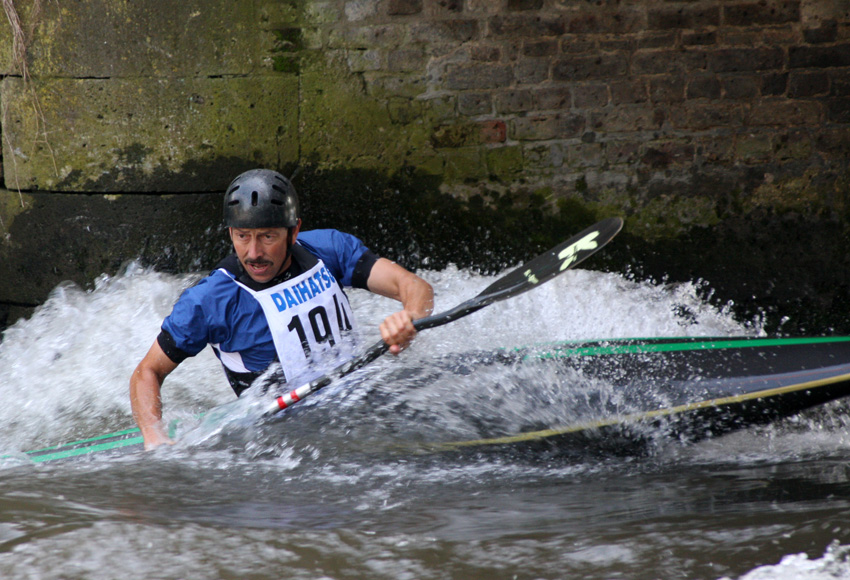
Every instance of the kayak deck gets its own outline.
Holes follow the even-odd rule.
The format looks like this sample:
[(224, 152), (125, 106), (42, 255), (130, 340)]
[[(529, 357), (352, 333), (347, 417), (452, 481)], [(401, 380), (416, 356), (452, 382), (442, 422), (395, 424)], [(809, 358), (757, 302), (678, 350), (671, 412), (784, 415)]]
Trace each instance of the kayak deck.
[[(693, 441), (786, 418), (816, 406), (850, 395), (850, 337), (776, 338), (726, 337), (690, 338), (645, 338), (555, 343), (486, 353), (471, 353), (442, 358), (434, 364), (462, 374), (464, 368), (485, 365), (546, 365), (610, 385), (621, 397), (615, 408), (601, 404), (591, 418), (580, 418), (570, 424), (472, 440), (421, 445), (421, 451), (543, 450), (552, 451), (586, 448), (590, 443), (604, 451), (629, 449), (648, 436)], [(32, 462), (40, 463), (92, 455), (111, 455), (141, 450), (143, 441), (138, 429), (126, 430), (25, 453)]]

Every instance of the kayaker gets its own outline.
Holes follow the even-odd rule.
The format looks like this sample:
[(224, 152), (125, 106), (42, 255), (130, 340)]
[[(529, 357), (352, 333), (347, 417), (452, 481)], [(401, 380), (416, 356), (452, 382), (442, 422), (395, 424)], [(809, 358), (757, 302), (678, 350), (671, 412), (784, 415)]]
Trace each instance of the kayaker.
[(386, 258), (377, 257), (357, 237), (334, 230), (302, 231), (298, 197), (292, 183), (278, 172), (257, 168), (239, 175), (227, 188), (224, 200), (224, 219), (235, 253), (222, 260), (212, 273), (181, 294), (147, 354), (136, 368), (129, 383), (133, 414), (148, 450), (170, 441), (162, 422), (161, 388), (164, 380), (184, 359), (199, 354), (209, 343), (220, 361), (237, 397), (265, 372), (280, 383), (306, 372), (317, 353), (339, 350), (354, 321), (343, 286), (362, 288), (400, 301), (402, 309), (388, 316), (380, 325), (380, 334), (395, 355), (408, 345), (417, 333), (411, 321), (430, 314), (433, 307), (433, 289), (426, 281)]

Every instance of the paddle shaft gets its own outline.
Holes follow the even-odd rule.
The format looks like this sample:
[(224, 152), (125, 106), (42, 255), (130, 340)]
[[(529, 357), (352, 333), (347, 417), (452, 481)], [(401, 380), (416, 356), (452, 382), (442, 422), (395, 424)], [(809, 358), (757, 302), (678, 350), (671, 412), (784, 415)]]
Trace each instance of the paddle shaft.
[[(488, 305), (525, 292), (551, 279), (576, 265), (606, 245), (621, 230), (623, 221), (619, 218), (607, 218), (498, 279), (475, 297), (460, 304), (450, 310), (414, 321), (413, 325), (418, 331), (443, 325), (466, 316)], [(273, 414), (290, 406), (322, 388), (370, 363), (388, 351), (389, 346), (381, 339), (359, 356), (339, 366), (329, 373), (276, 398), (265, 410), (265, 414)]]

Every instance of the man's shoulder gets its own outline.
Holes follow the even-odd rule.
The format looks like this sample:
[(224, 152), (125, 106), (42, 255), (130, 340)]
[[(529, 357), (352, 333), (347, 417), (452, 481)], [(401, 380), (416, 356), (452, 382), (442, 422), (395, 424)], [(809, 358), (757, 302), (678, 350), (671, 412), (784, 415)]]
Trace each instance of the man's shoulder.
[(360, 240), (353, 235), (334, 229), (314, 229), (300, 232), (298, 236), (298, 240), (303, 245), (316, 248), (330, 248), (345, 247), (352, 244), (361, 244)]
[(367, 249), (360, 239), (353, 235), (334, 229), (318, 229), (301, 232), (298, 237), (298, 243), (315, 255), (326, 261), (331, 258), (345, 262), (351, 259), (357, 260)]
[(185, 290), (180, 297), (181, 300), (194, 300), (204, 302), (204, 297), (213, 296), (223, 296), (233, 294), (238, 286), (232, 282), (237, 277), (232, 271), (223, 264), (219, 264), (210, 274), (199, 279), (196, 283)]

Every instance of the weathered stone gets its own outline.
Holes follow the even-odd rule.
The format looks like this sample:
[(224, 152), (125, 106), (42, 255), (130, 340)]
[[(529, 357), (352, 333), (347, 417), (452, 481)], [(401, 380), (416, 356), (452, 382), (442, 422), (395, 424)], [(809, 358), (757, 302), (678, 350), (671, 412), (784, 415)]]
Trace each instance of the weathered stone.
[(569, 87), (560, 86), (540, 88), (533, 93), (535, 109), (542, 111), (568, 109), (571, 107), (571, 92)]
[(759, 2), (749, 2), (724, 6), (724, 20), (727, 25), (734, 26), (750, 26), (758, 24), (777, 24), (800, 21), (800, 0), (789, 0), (787, 1)]
[(565, 113), (556, 113), (517, 118), (512, 121), (510, 134), (512, 138), (519, 140), (526, 140), (530, 141), (568, 138), (577, 137), (581, 134), (585, 126), (584, 116)]
[(703, 98), (714, 99), (720, 98), (721, 94), (721, 87), (720, 82), (716, 76), (708, 74), (702, 74), (696, 73), (688, 79), (686, 90), (686, 98), (691, 99)]
[(830, 20), (822, 22), (818, 28), (804, 29), (804, 36), (805, 42), (813, 44), (830, 43), (835, 42), (838, 38), (838, 28), (836, 20)]
[(723, 97), (727, 99), (740, 100), (750, 100), (758, 97), (760, 93), (761, 79), (753, 75), (739, 75), (734, 75), (721, 77), (721, 83), (723, 91)]
[(478, 145), (482, 143), (482, 129), (479, 124), (472, 122), (466, 122), (449, 125), (445, 125), (437, 127), (431, 136), (431, 144), (436, 148), (458, 148)]
[(850, 101), (846, 98), (830, 98), (826, 102), (828, 122), (844, 124), (850, 123)]
[(789, 48), (789, 68), (814, 68), (845, 67), (850, 66), (850, 43), (829, 46), (799, 46)]
[(707, 65), (710, 70), (716, 72), (732, 72), (753, 71), (782, 69), (784, 64), (784, 54), (781, 48), (750, 48), (746, 49), (725, 49), (709, 52)]
[(83, 78), (150, 77), (179, 77), (248, 74), (257, 71), (261, 67), (262, 48), (270, 48), (255, 28), (260, 26), (251, 3), (235, 0), (189, 0), (165, 4), (124, 0), (93, 0), (74, 4), (72, 8), (59, 2), (43, 2), (36, 34), (29, 48), (29, 69), (34, 76), (54, 76)]
[(606, 106), (608, 102), (608, 88), (606, 84), (593, 83), (588, 84), (577, 84), (573, 90), (574, 100), (574, 106), (578, 109), (598, 108)]
[(506, 140), (507, 132), (506, 123), (502, 120), (491, 120), (489, 121), (483, 121), (479, 123), (481, 140), (483, 143), (488, 144), (504, 143)]
[(472, 64), (453, 68), (446, 73), (445, 84), (447, 89), (455, 90), (484, 89), (489, 89), (509, 86), (514, 77), (511, 67), (504, 65)]
[(647, 86), (642, 80), (618, 80), (610, 83), (610, 87), (612, 104), (617, 105), (642, 103), (647, 101), (648, 97)]
[(720, 10), (718, 6), (705, 6), (701, 5), (687, 6), (677, 6), (652, 8), (648, 11), (647, 24), (650, 29), (697, 29), (720, 25)]
[(664, 121), (664, 114), (662, 110), (640, 105), (624, 105), (616, 109), (590, 113), (590, 126), (594, 131), (605, 132), (629, 132), (659, 129)]
[(606, 143), (579, 143), (569, 147), (568, 152), (567, 159), (571, 166), (581, 169), (597, 167), (601, 166), (607, 161), (606, 154)]
[(706, 55), (702, 50), (663, 50), (661, 51), (639, 51), (633, 57), (631, 65), (632, 73), (638, 75), (680, 73), (705, 69)]
[(553, 39), (548, 39), (546, 40), (527, 40), (523, 42), (522, 53), (525, 56), (534, 57), (553, 56), (557, 54), (558, 46), (558, 42)]
[(423, 69), (426, 63), (426, 59), (425, 55), (421, 49), (397, 49), (389, 52), (387, 56), (387, 70), (394, 72), (411, 72)]
[(458, 110), (461, 114), (469, 116), (475, 116), (492, 112), (492, 99), (490, 93), (476, 92), (461, 93), (458, 97)]
[(464, 0), (432, 0), (426, 5), (426, 9), (430, 15), (440, 17), (449, 14), (453, 14), (462, 13), (464, 9)]
[(483, 156), (483, 151), (477, 148), (471, 147), (470, 148), (454, 149), (447, 150), (443, 153), (445, 160), (444, 179), (450, 183), (473, 181), (479, 180), (486, 177), (487, 173), (486, 165)]
[(579, 56), (577, 55), (564, 57), (558, 60), (553, 64), (552, 77), (554, 81), (574, 81), (598, 79), (608, 79), (625, 75), (628, 71), (628, 62), (619, 56), (605, 55)]
[[(56, 79), (32, 84), (32, 93), (20, 79), (8, 77), (2, 82), (2, 102), (8, 118), (4, 126), (3, 155), (5, 179), (10, 188), (86, 192), (219, 190), (236, 168), (257, 165), (275, 167), (298, 156), (297, 113), (298, 82), (294, 77), (274, 76), (246, 78), (159, 79), (155, 82), (143, 79)], [(38, 110), (34, 108), (33, 94), (38, 98)]]
[(423, 7), (422, 0), (387, 0), (387, 14), (391, 16), (400, 15), (411, 15), (420, 13)]
[(624, 34), (631, 33), (644, 29), (644, 19), (643, 10), (631, 8), (624, 8), (613, 9), (606, 7), (605, 9), (589, 10), (580, 11), (567, 16), (566, 31), (572, 34)]
[(784, 126), (788, 127), (817, 125), (823, 117), (822, 107), (817, 102), (779, 100), (771, 101), (763, 100), (758, 106), (751, 109), (746, 120), (748, 126)]
[[(219, 189), (236, 171), (262, 163), (290, 171), (295, 165), (314, 168), (310, 180), (298, 183), (313, 225), (352, 226), (401, 261), (426, 252), (430, 260), (455, 259), (462, 246), (464, 265), (494, 264), (493, 244), (512, 259), (532, 254), (526, 231), (548, 240), (539, 207), (556, 207), (573, 221), (557, 221), (561, 233), (585, 226), (599, 212), (629, 214), (628, 243), (640, 256), (666, 253), (651, 274), (672, 276), (669, 247), (680, 248), (684, 231), (702, 257), (706, 239), (692, 232), (713, 227), (721, 209), (725, 220), (748, 220), (741, 211), (809, 211), (820, 227), (832, 218), (844, 228), (827, 239), (844, 241), (850, 228), (846, 209), (834, 200), (846, 199), (850, 80), (850, 23), (846, 12), (829, 0), (653, 0), (647, 2), (547, 0), (190, 0), (176, 7), (147, 0), (94, 0), (88, 3), (41, 2), (46, 11), (29, 51), (33, 85), (48, 115), (39, 119), (19, 86), (20, 63), (3, 63), (11, 45), (7, 29), (0, 32), (0, 71), (8, 77), (3, 85), (6, 183), (31, 188), (116, 191)], [(469, 201), (473, 212), (458, 214), (459, 230), (445, 231), (454, 208)], [(513, 222), (526, 225), (496, 242), (489, 234)], [(830, 262), (850, 264), (845, 248), (836, 242)], [(779, 222), (752, 222), (759, 233)], [(26, 17), (31, 2), (14, 2)], [(641, 246), (645, 239), (663, 240), (657, 247)], [(788, 280), (772, 280), (773, 287), (792, 287)], [(719, 228), (709, 232), (723, 238), (731, 230)], [(712, 271), (736, 266), (732, 259)], [(463, 242), (446, 248), (445, 238)], [(633, 255), (621, 263), (641, 264)], [(731, 280), (725, 297), (736, 292)]]
[(535, 38), (550, 36), (558, 36), (567, 31), (563, 19), (557, 16), (535, 16), (522, 14), (524, 15), (496, 16), (489, 19), (489, 35), (497, 37), (512, 35)]
[(764, 96), (779, 96), (784, 95), (787, 89), (788, 77), (788, 73), (768, 73), (762, 75), (762, 83), (761, 94)]
[(533, 110), (534, 93), (529, 90), (509, 90), (499, 92), (494, 94), (494, 101), (496, 113), (519, 112)]
[(522, 147), (518, 146), (506, 146), (493, 148), (486, 150), (486, 162), (489, 174), (495, 178), (502, 181), (509, 181), (514, 179), (522, 173), (523, 169), (523, 164)]
[(523, 84), (538, 84), (547, 81), (549, 78), (550, 61), (548, 59), (534, 58), (524, 58), (517, 64), (515, 76), (517, 82)]
[(328, 42), (328, 47), (333, 48), (360, 49), (372, 49), (378, 47), (385, 48), (401, 46), (405, 38), (405, 30), (401, 25), (391, 24), (383, 24), (381, 25), (366, 25), (340, 29), (333, 29), (329, 35)]
[(640, 50), (644, 49), (671, 48), (677, 44), (678, 38), (678, 31), (651, 31), (641, 35), (637, 42), (637, 49)]
[(713, 45), (717, 43), (717, 35), (715, 31), (706, 32), (705, 30), (700, 32), (686, 32), (682, 34), (682, 42), (683, 46), (696, 46)]
[(736, 137), (734, 155), (737, 160), (747, 163), (757, 163), (764, 162), (770, 158), (773, 148), (772, 140), (769, 135), (761, 134), (741, 134)]
[(457, 43), (468, 42), (478, 38), (480, 26), (477, 20), (453, 20), (430, 21), (412, 24), (410, 28), (410, 37), (413, 42), (430, 43)]
[(811, 138), (807, 131), (803, 130), (793, 130), (777, 137), (774, 142), (774, 147), (773, 156), (780, 161), (805, 160), (811, 156), (813, 149)]
[(812, 97), (818, 95), (824, 95), (829, 93), (830, 85), (829, 75), (823, 71), (817, 71), (813, 72), (794, 72), (789, 76), (788, 89), (788, 96), (791, 98), (799, 98)]
[(669, 116), (669, 120), (672, 126), (677, 129), (701, 131), (709, 129), (721, 128), (733, 128), (743, 126), (744, 116), (744, 111), (741, 105), (733, 103), (705, 103), (697, 101), (691, 102), (686, 101), (684, 104), (671, 110)]
[(665, 75), (650, 79), (649, 91), (650, 95), (650, 100), (654, 103), (673, 103), (682, 102), (685, 97), (685, 82), (684, 78), (678, 75)]
[(354, 22), (365, 20), (375, 16), (377, 13), (378, 4), (372, 0), (349, 0), (345, 2), (344, 10), (346, 17), (349, 21)]
[[(15, 191), (0, 190), (0, 301), (33, 306), (40, 304), (61, 280), (70, 281), (84, 287), (103, 273), (115, 273), (126, 261), (137, 260), (163, 271), (186, 272), (212, 268), (226, 250), (227, 244), (221, 223), (222, 193), (226, 181), (216, 193), (162, 196), (154, 195), (89, 195), (46, 193), (19, 194)], [(33, 264), (44, 262), (44, 248), (50, 248), (50, 268), (32, 268)]]
[(516, 11), (537, 10), (543, 7), (543, 0), (508, 0), (507, 7), (509, 11)]

